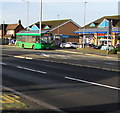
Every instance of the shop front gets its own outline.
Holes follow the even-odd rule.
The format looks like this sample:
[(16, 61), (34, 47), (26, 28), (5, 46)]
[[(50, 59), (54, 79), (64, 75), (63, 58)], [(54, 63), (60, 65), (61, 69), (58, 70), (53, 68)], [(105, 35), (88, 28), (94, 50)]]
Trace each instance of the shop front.
[(86, 43), (93, 43), (95, 45), (99, 45), (103, 44), (106, 45), (106, 44), (115, 46), (116, 44), (120, 43), (120, 28), (112, 28), (112, 31), (110, 35), (108, 32), (108, 28), (95, 28), (91, 29), (85, 29), (83, 33), (83, 29), (79, 29), (78, 31), (74, 32), (75, 34), (79, 35), (79, 40), (80, 38), (79, 43), (83, 43), (83, 37), (86, 38)]

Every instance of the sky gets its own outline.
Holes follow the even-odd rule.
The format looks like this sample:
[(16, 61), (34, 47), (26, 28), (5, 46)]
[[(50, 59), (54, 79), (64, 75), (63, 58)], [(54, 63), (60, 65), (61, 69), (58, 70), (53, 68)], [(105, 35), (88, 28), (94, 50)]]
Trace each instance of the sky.
[[(20, 20), (22, 21), (22, 25), (25, 27), (39, 21), (40, 19), (41, 14), (42, 16), (42, 21), (53, 20), (71, 19), (75, 22), (81, 26), (83, 26), (90, 23), (91, 22), (96, 20), (104, 16), (109, 16), (118, 15), (119, 11), (119, 0), (78, 0), (42, 0), (42, 14), (40, 12), (41, 7), (40, 6), (40, 2), (41, 0), (0, 0), (0, 23), (13, 24), (17, 23), (19, 19)], [(85, 2), (87, 2), (86, 4), (85, 6)], [(29, 4), (29, 9), (28, 7)], [(28, 15), (29, 13), (29, 17)]]

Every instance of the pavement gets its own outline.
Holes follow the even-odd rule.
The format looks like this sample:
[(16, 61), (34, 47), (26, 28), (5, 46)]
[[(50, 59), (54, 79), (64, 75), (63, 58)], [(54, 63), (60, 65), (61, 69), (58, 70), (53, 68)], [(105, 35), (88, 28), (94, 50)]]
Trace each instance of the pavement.
[(25, 95), (19, 92), (15, 91), (14, 90), (7, 87), (2, 86), (2, 92), (0, 94), (0, 101), (1, 105), (0, 103), (1, 107), (0, 105), (0, 111), (2, 111), (2, 113), (13, 113), (11, 112), (20, 113), (64, 113), (66, 112), (62, 111), (59, 109), (40, 100), (37, 100), (31, 97)]

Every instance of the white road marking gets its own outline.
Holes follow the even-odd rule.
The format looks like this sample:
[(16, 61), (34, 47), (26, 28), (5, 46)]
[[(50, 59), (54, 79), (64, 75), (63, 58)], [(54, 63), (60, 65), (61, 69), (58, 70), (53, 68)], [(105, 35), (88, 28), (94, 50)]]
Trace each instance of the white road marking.
[(8, 65), (6, 63), (0, 62), (1, 65)]
[(63, 59), (67, 59), (71, 57), (66, 55), (61, 55), (55, 54), (57, 55), (52, 55), (51, 54), (52, 58), (57, 58), (60, 59), (58, 58)]
[(24, 67), (18, 66), (17, 67), (17, 68), (27, 70), (40, 73), (45, 74), (47, 74), (47, 72), (36, 70)]
[(114, 63), (106, 62), (104, 63), (110, 65), (116, 65)]
[(43, 53), (41, 54), (46, 57), (50, 57), (51, 56)]
[(88, 81), (78, 79), (65, 76), (67, 77), (64, 78), (71, 80), (77, 81), (85, 83), (94, 85), (104, 87), (117, 90), (120, 90), (120, 88), (115, 87), (107, 85), (97, 83)]
[(90, 60), (88, 62), (96, 63), (96, 61)]

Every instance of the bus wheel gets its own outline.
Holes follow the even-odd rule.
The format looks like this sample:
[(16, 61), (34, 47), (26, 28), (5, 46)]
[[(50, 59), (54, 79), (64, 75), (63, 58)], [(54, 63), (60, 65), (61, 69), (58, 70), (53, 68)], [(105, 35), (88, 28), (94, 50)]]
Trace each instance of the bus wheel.
[(24, 49), (24, 44), (22, 44), (22, 48)]
[(32, 49), (36, 50), (35, 49), (35, 46), (33, 44)]

